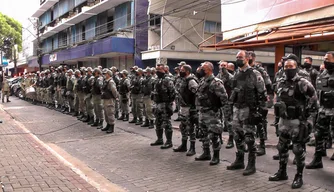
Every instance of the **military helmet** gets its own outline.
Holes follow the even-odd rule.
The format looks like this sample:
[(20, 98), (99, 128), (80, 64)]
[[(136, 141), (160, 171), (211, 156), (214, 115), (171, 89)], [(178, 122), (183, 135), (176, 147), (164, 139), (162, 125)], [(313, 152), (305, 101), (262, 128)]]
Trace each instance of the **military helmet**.
[(136, 72), (143, 73), (143, 69), (142, 68), (138, 68), (136, 71)]
[(123, 70), (119, 73), (124, 74), (127, 76), (128, 75), (128, 71), (124, 69), (125, 70)]
[[(106, 74), (108, 70), (109, 69), (105, 68), (102, 70), (102, 74)], [(95, 70), (94, 71), (95, 73)]]
[(95, 68), (93, 72), (95, 75), (96, 72), (100, 74), (102, 74), (101, 70), (99, 68)]
[(91, 67), (87, 67), (86, 71), (91, 72), (93, 72), (93, 69)]
[(79, 73), (80, 75), (81, 73), (81, 71), (77, 69), (75, 70), (75, 74)]
[(188, 64), (184, 61), (182, 61), (177, 64), (180, 66), (186, 65)]
[(117, 71), (117, 68), (114, 66), (109, 69), (112, 71)]
[(71, 69), (67, 70), (67, 73), (73, 73), (73, 71), (74, 70)]
[(151, 70), (152, 73), (155, 73), (156, 72), (156, 68), (154, 67), (152, 67)]

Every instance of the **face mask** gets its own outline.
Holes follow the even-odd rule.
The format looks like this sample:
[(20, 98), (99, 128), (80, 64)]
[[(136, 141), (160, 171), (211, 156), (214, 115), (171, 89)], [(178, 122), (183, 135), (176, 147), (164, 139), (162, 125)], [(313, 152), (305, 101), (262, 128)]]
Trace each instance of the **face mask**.
[(289, 79), (290, 80), (294, 78), (297, 72), (297, 69), (285, 69), (285, 74), (288, 80)]
[(325, 68), (329, 71), (333, 71), (334, 69), (334, 63), (326, 61), (324, 62)]
[(179, 75), (180, 73), (180, 77), (186, 77), (186, 72), (180, 72)]
[(302, 67), (307, 69), (311, 68), (311, 64), (310, 63), (306, 63), (306, 61), (302, 66)]
[(238, 59), (236, 62), (237, 66), (240, 68), (242, 68), (245, 64), (244, 65), (243, 60)]
[(250, 65), (254, 62), (253, 61), (252, 59), (249, 59), (249, 63)]
[(134, 74), (137, 76), (139, 76), (139, 73)]
[(199, 73), (199, 74), (201, 77), (205, 77), (206, 74), (204, 70), (202, 68)]
[(281, 70), (282, 68), (282, 66), (281, 66), (277, 68), (279, 69), (277, 70)]
[(227, 71), (232, 74), (234, 73), (234, 71), (230, 70)]
[(165, 74), (165, 73), (158, 71), (156, 73), (158, 77), (158, 78), (162, 78)]

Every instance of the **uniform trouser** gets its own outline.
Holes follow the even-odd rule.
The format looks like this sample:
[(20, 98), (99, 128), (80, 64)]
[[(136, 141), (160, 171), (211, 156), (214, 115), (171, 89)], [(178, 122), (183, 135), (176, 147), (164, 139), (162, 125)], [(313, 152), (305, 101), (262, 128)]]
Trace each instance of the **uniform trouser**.
[(73, 106), (74, 111), (79, 112), (79, 101), (78, 92), (77, 92), (73, 95), (75, 95), (74, 98), (74, 108)]
[(230, 136), (233, 136), (232, 122), (233, 112), (233, 106), (228, 104), (223, 107), (224, 121), (224, 127), (226, 127)]
[(201, 140), (203, 144), (202, 145), (203, 149), (208, 149), (210, 146), (210, 142), (211, 140), (213, 150), (220, 150), (221, 146), (221, 143), (220, 138), (223, 130), (223, 126), (221, 120), (221, 115), (222, 115), (220, 110), (215, 111), (211, 109), (204, 109), (202, 108), (199, 113), (199, 128), (202, 132), (202, 136)]
[(151, 96), (143, 96), (143, 101), (145, 112), (145, 118), (148, 120), (154, 120), (153, 109), (153, 102), (150, 97)]
[(279, 141), (277, 145), (277, 148), (279, 152), (280, 162), (281, 163), (285, 165), (287, 164), (289, 155), (288, 150), (289, 152), (289, 146), (292, 140), (293, 146), (293, 150), (292, 150), (295, 155), (296, 162), (297, 168), (303, 168), (305, 165), (305, 159), (306, 153), (305, 148), (306, 150), (305, 143), (306, 139), (304, 137), (300, 137), (301, 132), (300, 131), (300, 121), (297, 119), (292, 120), (288, 120), (280, 118), (278, 126), (279, 126)]
[(255, 142), (255, 138), (256, 132), (255, 125), (252, 125), (251, 120), (251, 118), (249, 118), (250, 114), (250, 111), (248, 107), (244, 108), (241, 108), (233, 107), (233, 115), (232, 128), (234, 132), (234, 139), (236, 143), (236, 147), (238, 152), (242, 154), (245, 152), (245, 144), (247, 144), (249, 151), (249, 155), (254, 155), (256, 151)]
[(138, 118), (142, 118), (143, 114), (143, 97), (142, 99), (143, 95), (141, 94), (133, 94), (131, 95), (132, 97), (132, 113), (134, 117)]
[(116, 124), (115, 123), (115, 101), (117, 100), (113, 99), (104, 99), (103, 102), (103, 106), (105, 119), (107, 124), (112, 125)]
[(325, 144), (329, 137), (331, 133), (331, 128), (333, 131), (334, 127), (334, 120), (333, 116), (329, 115), (327, 115), (323, 112), (319, 111), (318, 116), (315, 127), (315, 139), (316, 143), (315, 150), (316, 153), (320, 153), (326, 150)]
[(39, 101), (40, 101), (41, 96), (40, 98), (41, 91), (41, 88), (40, 87), (36, 87), (35, 89), (36, 95), (36, 100)]
[(155, 112), (156, 122), (155, 120), (156, 130), (164, 130), (166, 135), (173, 132), (172, 127), (171, 121), (171, 117), (173, 113), (173, 110), (172, 103), (160, 103), (156, 104)]
[(98, 95), (92, 94), (92, 99), (94, 108), (94, 112), (96, 117), (96, 119), (102, 120), (104, 119), (103, 112), (103, 106), (102, 102), (101, 95)]
[(4, 102), (4, 101), (5, 95), (8, 102), (9, 98), (9, 91), (2, 91), (2, 102)]
[(127, 94), (123, 95), (120, 95), (120, 107), (123, 115), (124, 114), (126, 115), (129, 114), (129, 95)]
[(94, 106), (92, 101), (93, 99), (92, 100), (92, 96), (89, 92), (89, 94), (85, 94), (84, 100), (86, 109), (86, 114), (91, 117), (94, 117)]
[(85, 114), (86, 110), (85, 103), (84, 97), (85, 99), (85, 93), (81, 92), (78, 92), (77, 94), (78, 108), (78, 112), (82, 112), (80, 113)]
[(181, 132), (182, 138), (182, 140), (188, 140), (188, 135), (190, 141), (196, 141), (195, 128), (196, 123), (197, 125), (198, 119), (198, 115), (197, 110), (189, 107), (182, 107), (181, 105), (180, 110), (180, 114), (181, 122), (179, 126)]
[(57, 90), (58, 94), (58, 104), (62, 106), (65, 106), (65, 102), (64, 93), (65, 89), (60, 89), (58, 92)]
[(120, 111), (120, 101), (119, 100), (115, 100), (115, 113)]
[(41, 96), (40, 101), (41, 101), (45, 103), (46, 103), (47, 99), (47, 92), (46, 88), (41, 88), (41, 91), (40, 98)]

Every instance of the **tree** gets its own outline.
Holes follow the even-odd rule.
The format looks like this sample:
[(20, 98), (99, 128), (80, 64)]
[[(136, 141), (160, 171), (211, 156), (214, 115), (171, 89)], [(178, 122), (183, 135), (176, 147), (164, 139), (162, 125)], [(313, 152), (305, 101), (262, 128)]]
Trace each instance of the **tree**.
[(12, 53), (14, 45), (16, 44), (19, 52), (22, 50), (22, 26), (19, 22), (12, 18), (5, 15), (0, 12), (0, 50), (4, 52), (4, 56), (9, 59), (14, 60), (15, 66), (15, 72), (17, 72), (16, 65), (16, 59), (18, 58), (12, 58), (13, 54)]

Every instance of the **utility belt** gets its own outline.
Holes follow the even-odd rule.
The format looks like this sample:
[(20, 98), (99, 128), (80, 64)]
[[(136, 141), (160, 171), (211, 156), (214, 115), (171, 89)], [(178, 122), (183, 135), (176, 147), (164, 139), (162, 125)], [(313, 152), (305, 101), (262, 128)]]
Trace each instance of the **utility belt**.
[(287, 105), (283, 102), (277, 102), (274, 107), (274, 109), (275, 115), (280, 117), (284, 119), (290, 120), (297, 119), (302, 119), (303, 116), (307, 116), (306, 115), (302, 107), (298, 106), (285, 106)]
[(324, 108), (334, 108), (334, 91), (330, 91), (328, 92), (324, 92), (321, 97), (320, 103), (323, 107), (324, 105)]

